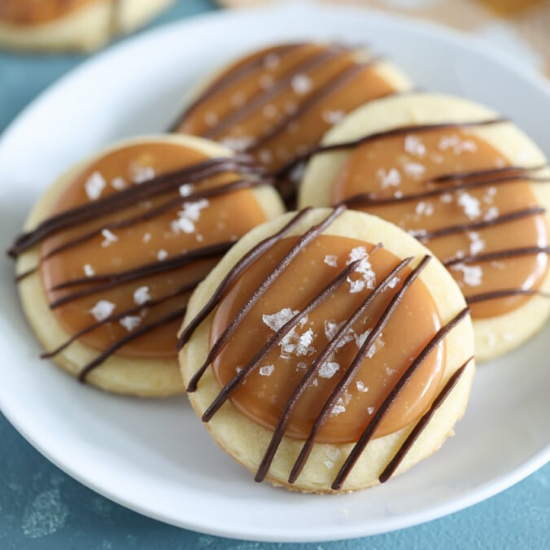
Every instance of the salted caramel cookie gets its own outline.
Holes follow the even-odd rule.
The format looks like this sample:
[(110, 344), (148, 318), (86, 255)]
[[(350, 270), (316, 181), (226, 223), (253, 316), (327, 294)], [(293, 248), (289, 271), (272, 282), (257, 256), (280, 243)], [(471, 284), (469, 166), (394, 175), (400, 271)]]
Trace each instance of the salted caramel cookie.
[(183, 318), (190, 293), (238, 238), (255, 226), (280, 214), (284, 208), (277, 194), (249, 160), (234, 156), (227, 148), (199, 138), (183, 136), (145, 136), (116, 144), (79, 163), (63, 175), (42, 196), (9, 252), (17, 261), (18, 284), (23, 308), (30, 324), (45, 349), (44, 357), (51, 357), (60, 367), (81, 380), (108, 391), (146, 396), (161, 396), (183, 392), (176, 354), (177, 332)]
[(174, 131), (207, 137), (220, 142), (237, 151), (251, 153), (259, 163), (275, 173), (282, 169), (297, 155), (302, 154), (317, 144), (325, 132), (352, 110), (368, 101), (407, 90), (412, 87), (410, 80), (391, 63), (373, 54), (369, 49), (338, 44), (308, 43), (291, 43), (271, 46), (244, 56), (221, 71), (187, 99), (185, 110), (173, 126)]
[(534, 334), (544, 324), (550, 310), (550, 276), (548, 268), (548, 216), (550, 172), (547, 159), (537, 146), (513, 124), (491, 110), (463, 99), (433, 94), (412, 94), (407, 97), (386, 98), (357, 109), (327, 135), (309, 163), (300, 189), (299, 204), (317, 206), (345, 203), (351, 207), (380, 216), (398, 225), (421, 241), (442, 261), (461, 288), (472, 311), (476, 336), (476, 358), (480, 361), (492, 359), (518, 346)]
[(296, 491), (320, 493), (347, 492), (369, 487), (403, 472), (438, 449), (452, 432), (466, 405), (474, 372), (472, 327), (464, 298), (449, 273), (419, 242), (395, 226), (373, 216), (340, 208), (307, 209), (277, 218), (252, 230), (237, 243), (192, 294), (180, 337), (182, 375), (193, 407), (218, 445), (261, 480)]
[(174, 2), (172, 0), (0, 0), (0, 46), (24, 50), (84, 50), (89, 51), (101, 47), (117, 35), (131, 32), (143, 25)]

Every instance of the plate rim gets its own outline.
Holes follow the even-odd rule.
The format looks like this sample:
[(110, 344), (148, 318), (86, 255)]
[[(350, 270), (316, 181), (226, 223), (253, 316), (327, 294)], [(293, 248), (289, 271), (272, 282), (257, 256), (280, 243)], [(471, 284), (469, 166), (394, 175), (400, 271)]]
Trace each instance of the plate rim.
[[(0, 135), (0, 154), (13, 134), (17, 133), (19, 127), (52, 95), (95, 65), (104, 63), (110, 57), (124, 54), (125, 50), (131, 50), (137, 42), (152, 40), (171, 29), (180, 28), (183, 32), (186, 27), (219, 19), (238, 18), (259, 13), (265, 17), (271, 13), (299, 13), (303, 10), (356, 14), (362, 17), (369, 16), (390, 24), (412, 27), (430, 37), (452, 43), (463, 49), (476, 50), (479, 55), (500, 66), (506, 71), (514, 73), (546, 94), (550, 105), (550, 82), (528, 65), (523, 65), (504, 52), (481, 39), (433, 22), (419, 20), (411, 16), (390, 14), (384, 11), (353, 6), (332, 6), (305, 0), (294, 2), (289, 1), (281, 4), (250, 8), (230, 12), (222, 10), (198, 14), (164, 24), (113, 44), (97, 55), (87, 59), (45, 88), (13, 118)], [(527, 477), (550, 461), (550, 442), (515, 469), (500, 475), (470, 491), (434, 508), (388, 520), (380, 529), (375, 528), (363, 529), (357, 524), (344, 526), (347, 533), (336, 533), (332, 536), (315, 537), (313, 533), (269, 534), (254, 531), (254, 525), (245, 533), (241, 531), (216, 528), (205, 520), (202, 524), (169, 517), (143, 505), (135, 503), (89, 479), (35, 440), (30, 432), (5, 405), (0, 391), (0, 410), (16, 430), (47, 459), (71, 477), (97, 493), (135, 512), (165, 523), (207, 534), (242, 540), (273, 542), (318, 542), (349, 539), (385, 533), (427, 522), (456, 512), (478, 503), (503, 491)]]

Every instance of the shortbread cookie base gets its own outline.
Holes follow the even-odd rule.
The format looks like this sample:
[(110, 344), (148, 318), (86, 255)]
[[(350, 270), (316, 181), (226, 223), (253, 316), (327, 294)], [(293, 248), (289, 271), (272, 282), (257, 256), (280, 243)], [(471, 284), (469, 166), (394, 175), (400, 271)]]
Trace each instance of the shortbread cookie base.
[[(458, 122), (486, 121), (500, 116), (493, 111), (464, 99), (444, 95), (423, 93), (377, 100), (355, 110), (329, 132), (322, 141), (323, 146), (350, 141), (371, 134), (402, 126)], [(534, 295), (525, 305), (504, 315), (488, 319), (474, 320), (476, 357), (478, 362), (487, 361), (502, 355), (524, 343), (542, 327), (550, 313), (550, 299)], [(468, 129), (471, 133), (483, 139), (498, 151), (514, 165), (530, 167), (547, 164), (545, 155), (524, 132), (511, 123), (504, 122), (487, 126)], [(308, 165), (299, 190), (299, 207), (310, 206), (326, 206), (331, 204), (332, 186), (352, 151), (344, 151), (318, 154)], [(550, 187), (538, 184), (530, 186), (539, 203), (547, 208), (546, 221), (550, 228)], [(541, 287), (541, 291), (550, 293), (550, 269)], [(550, 178), (550, 169), (546, 169), (539, 174)]]
[(20, 50), (40, 50), (49, 51), (76, 50), (91, 51), (101, 47), (117, 35), (132, 32), (172, 4), (175, 0), (121, 0), (117, 2), (113, 0), (96, 0), (53, 21), (36, 25), (22, 25), (0, 20), (0, 46)]
[[(289, 474), (304, 442), (284, 437), (266, 479), (274, 485), (281, 485), (291, 490), (312, 493), (350, 492), (378, 484), (378, 477), (413, 428), (409, 426), (389, 435), (375, 439), (369, 443), (340, 491), (333, 491), (330, 487), (351, 448), (351, 444), (315, 444), (309, 459), (295, 484), (288, 484)], [(219, 446), (250, 471), (255, 474), (272, 435), (271, 431), (253, 422), (227, 401), (205, 426)], [(383, 242), (386, 248), (401, 259), (415, 254), (414, 266), (428, 251), (424, 246), (395, 226), (376, 217), (359, 212), (347, 211), (332, 223), (324, 234), (350, 237), (372, 243)], [(424, 458), (436, 451), (453, 432), (453, 426), (464, 413), (475, 368), (472, 360), (455, 387), (401, 463), (396, 473), (402, 473)], [(254, 228), (234, 246), (192, 295), (183, 327), (203, 308), (223, 277), (240, 258), (258, 242), (280, 230), (294, 215), (290, 213)], [(420, 277), (432, 291), (443, 322), (447, 322), (465, 307), (464, 299), (457, 285), (448, 272), (437, 260), (432, 259)], [(446, 368), (441, 387), (473, 354), (473, 332), (470, 318), (465, 318), (447, 337)], [(186, 386), (205, 359), (209, 349), (209, 336), (214, 312), (198, 328), (192, 338), (179, 354), (184, 382)], [(200, 418), (221, 389), (210, 368), (198, 383), (198, 391), (188, 394), (193, 407)], [(322, 220), (330, 213), (330, 209), (314, 209), (290, 234), (303, 234), (308, 228)]]
[[(147, 397), (160, 397), (183, 393), (184, 389), (181, 380), (177, 359), (165, 359), (149, 360), (121, 357), (113, 355), (86, 376), (87, 383), (110, 392)], [(172, 143), (195, 149), (209, 156), (232, 156), (232, 152), (224, 147), (200, 138), (180, 135), (162, 136), (143, 136), (115, 144), (97, 153), (76, 165), (63, 175), (45, 192), (32, 211), (25, 225), (25, 231), (30, 230), (48, 216), (62, 191), (85, 166), (115, 149), (130, 145), (151, 142)], [(23, 308), (30, 325), (44, 348), (48, 350), (53, 349), (68, 340), (70, 336), (59, 324), (48, 306), (40, 274), (38, 272), (21, 280), (18, 286)], [(71, 375), (78, 376), (83, 366), (93, 360), (97, 355), (97, 351), (75, 341), (65, 350), (53, 358), (54, 362)], [(275, 190), (269, 187), (253, 188), (256, 197), (269, 220), (285, 211), (281, 201)], [(38, 264), (39, 253), (36, 247), (21, 255), (18, 259), (16, 268), (18, 274), (33, 268)]]

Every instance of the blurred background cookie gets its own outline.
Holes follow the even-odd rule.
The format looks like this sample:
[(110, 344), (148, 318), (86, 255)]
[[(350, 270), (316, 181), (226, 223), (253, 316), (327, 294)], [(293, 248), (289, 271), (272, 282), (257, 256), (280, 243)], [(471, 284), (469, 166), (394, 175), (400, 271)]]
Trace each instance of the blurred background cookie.
[(25, 232), (17, 238), (9, 253), (17, 259), (20, 295), (27, 319), (47, 352), (42, 357), (50, 357), (66, 371), (84, 381), (108, 391), (146, 396), (161, 396), (183, 392), (176, 356), (177, 330), (184, 316), (189, 295), (234, 242), (251, 228), (281, 213), (283, 206), (275, 191), (247, 160), (234, 157), (231, 151), (219, 145), (196, 137), (178, 136), (145, 136), (116, 144), (77, 164), (44, 193), (25, 224)]
[(0, 0), (0, 47), (38, 51), (69, 50), (94, 50), (104, 45), (117, 35), (132, 32), (146, 23), (173, 3), (173, 0)]

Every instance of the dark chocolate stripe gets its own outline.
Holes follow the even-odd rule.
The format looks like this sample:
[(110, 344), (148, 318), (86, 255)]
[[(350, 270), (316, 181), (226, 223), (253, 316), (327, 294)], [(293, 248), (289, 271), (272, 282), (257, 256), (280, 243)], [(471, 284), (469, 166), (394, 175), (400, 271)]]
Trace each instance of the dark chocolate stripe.
[(413, 133), (423, 133), (443, 129), (465, 128), (491, 125), (508, 121), (504, 118), (489, 119), (491, 120), (472, 121), (461, 123), (446, 123), (404, 126), (363, 136), (354, 140), (327, 145), (319, 145), (313, 148), (308, 152), (296, 157), (286, 165), (281, 168), (275, 175), (276, 178), (283, 178), (299, 165), (306, 162), (315, 155), (330, 152), (343, 150), (356, 147), (363, 144), (382, 139), (405, 135)]
[(338, 217), (345, 211), (345, 207), (337, 207), (321, 222), (313, 226), (299, 238), (297, 242), (275, 267), (261, 285), (251, 294), (242, 308), (211, 348), (205, 361), (191, 380), (190, 386), (195, 387), (203, 374), (213, 360), (225, 345), (231, 336), (241, 323), (253, 306), (275, 281), (291, 262), (307, 245), (321, 234)]
[(85, 382), (86, 378), (90, 372), (96, 368), (117, 351), (126, 344), (147, 334), (158, 328), (178, 319), (182, 319), (186, 311), (186, 306), (140, 328), (120, 339), (105, 350), (92, 361), (85, 365), (79, 374), (78, 378), (80, 382)]
[(376, 412), (343, 464), (331, 487), (334, 490), (340, 490), (348, 475), (374, 434), (376, 429), (379, 425), (394, 402), (408, 382), (425, 360), (437, 347), (455, 326), (457, 326), (469, 313), (469, 308), (465, 308), (449, 322), (439, 330), (410, 365), (390, 392)]
[(310, 72), (321, 66), (328, 61), (346, 53), (346, 50), (340, 47), (331, 47), (331, 48), (317, 52), (312, 56), (308, 58), (283, 77), (278, 80), (275, 85), (265, 90), (255, 97), (242, 107), (231, 112), (214, 127), (204, 133), (204, 136), (211, 139), (217, 139), (223, 131), (232, 126), (259, 109), (269, 101), (277, 96), (282, 92), (287, 90), (293, 78), (301, 74), (305, 74)]
[(511, 165), (498, 168), (490, 168), (482, 170), (478, 170), (462, 172), (457, 172), (450, 174), (446, 174), (436, 177), (431, 180), (432, 183), (446, 183), (450, 182), (454, 183), (455, 181), (488, 176), (505, 176), (524, 175), (524, 174), (541, 170), (547, 167), (547, 163), (540, 166), (526, 167)]
[(233, 240), (228, 242), (215, 244), (210, 246), (186, 252), (172, 258), (162, 261), (155, 262), (122, 272), (118, 273), (112, 273), (71, 280), (60, 284), (50, 290), (54, 290), (91, 283), (104, 283), (69, 294), (53, 302), (49, 305), (50, 309), (54, 309), (71, 301), (92, 295), (141, 278), (171, 271), (183, 267), (192, 262), (198, 259), (212, 258), (225, 253), (234, 244)]
[(196, 99), (191, 103), (171, 126), (168, 131), (171, 132), (177, 131), (182, 122), (202, 103), (251, 73), (258, 68), (264, 66), (266, 58), (271, 55), (280, 56), (304, 46), (306, 44), (300, 43), (282, 46), (280, 50), (267, 53), (259, 58), (250, 60), (235, 71), (231, 71), (221, 78), (217, 80), (212, 84)]
[(364, 259), (359, 259), (349, 264), (327, 285), (300, 311), (291, 317), (267, 342), (241, 370), (225, 385), (216, 398), (207, 409), (204, 413), (202, 417), (203, 422), (208, 422), (212, 417), (234, 392), (250, 375), (268, 355), (272, 349), (282, 341), (297, 325), (302, 319), (334, 293), (358, 267)]
[[(349, 207), (373, 206), (372, 207), (415, 201), (443, 195), (466, 189), (472, 189), (517, 182), (524, 181), (546, 183), (550, 182), (550, 178), (536, 178), (526, 175), (508, 175), (486, 180), (461, 182), (463, 180), (457, 180), (457, 183), (449, 187), (440, 187), (423, 192), (405, 195), (398, 197), (378, 197), (376, 192), (366, 193), (361, 193), (350, 197), (341, 202)], [(433, 183), (434, 180), (426, 182), (426, 184)]]
[(41, 359), (47, 359), (53, 357), (58, 354), (79, 338), (89, 333), (106, 324), (116, 322), (127, 316), (141, 311), (146, 308), (151, 308), (166, 302), (168, 300), (189, 292), (196, 288), (201, 281), (197, 280), (182, 286), (171, 293), (155, 300), (150, 300), (131, 308), (125, 310), (86, 327), (77, 332), (62, 344), (53, 350), (40, 354)]
[(30, 248), (52, 234), (92, 220), (98, 217), (117, 212), (144, 200), (170, 192), (177, 189), (184, 183), (194, 183), (224, 172), (230, 171), (253, 172), (251, 166), (237, 158), (214, 158), (177, 171), (164, 174), (138, 185), (134, 185), (126, 189), (55, 215), (48, 218), (42, 222), (33, 230), (19, 236), (8, 252), (9, 256), (16, 257), (22, 252)]
[(345, 68), (335, 77), (331, 80), (327, 82), (308, 98), (290, 115), (273, 126), (264, 134), (255, 138), (253, 142), (244, 151), (251, 152), (258, 149), (267, 141), (271, 139), (284, 130), (293, 122), (299, 119), (317, 106), (322, 101), (338, 90), (349, 84), (357, 75), (367, 68), (376, 63), (377, 59), (364, 63), (355, 63)]
[(436, 412), (445, 401), (456, 385), (473, 358), (471, 357), (453, 374), (434, 400), (429, 410), (421, 418), (379, 477), (380, 483), (384, 483), (392, 476), (420, 435), (424, 430)]
[(353, 325), (365, 312), (377, 296), (387, 289), (389, 284), (410, 262), (414, 258), (410, 257), (403, 260), (382, 282), (378, 284), (328, 342), (326, 346), (312, 363), (296, 387), (280, 415), (269, 444), (265, 452), (254, 480), (260, 482), (264, 480), (283, 437), (292, 414), (300, 398), (309, 387), (322, 366), (335, 351), (337, 347)]
[[(181, 350), (193, 334), (197, 328), (214, 309), (219, 302), (221, 298), (233, 283), (240, 275), (247, 268), (259, 257), (264, 254), (277, 242), (287, 234), (312, 210), (311, 207), (307, 207), (296, 214), (281, 230), (257, 244), (239, 260), (225, 276), (209, 300), (201, 310), (186, 326), (179, 337), (177, 349)], [(190, 383), (186, 391), (196, 391), (196, 384)]]
[(15, 282), (18, 283), (38, 271), (38, 267), (33, 267), (21, 273), (17, 274), (15, 278)]
[(488, 292), (467, 296), (465, 297), (467, 304), (473, 304), (485, 301), (514, 296), (539, 296), (547, 298), (550, 298), (550, 294), (538, 290), (514, 288), (512, 289), (504, 289)]
[(550, 247), (541, 247), (536, 246), (532, 247), (528, 247), (508, 249), (480, 254), (468, 255), (461, 258), (457, 257), (444, 261), (443, 264), (447, 267), (463, 263), (471, 263), (484, 262), (502, 259), (507, 259), (522, 256), (540, 254), (540, 253), (549, 254), (550, 252)]
[(367, 354), (378, 338), (389, 321), (403, 298), (410, 287), (418, 277), (431, 259), (431, 256), (425, 256), (415, 269), (407, 276), (398, 292), (394, 296), (369, 334), (352, 362), (334, 389), (314, 422), (309, 435), (302, 448), (289, 476), (289, 483), (294, 483), (301, 472), (310, 454), (314, 444), (315, 437), (324, 424), (331, 411), (357, 372)]
[(423, 242), (428, 240), (461, 232), (486, 228), (510, 222), (528, 217), (545, 213), (545, 209), (541, 207), (532, 207), (520, 210), (501, 215), (492, 219), (449, 226), (430, 231), (420, 230), (410, 230), (409, 233), (413, 235), (419, 240)]
[(41, 258), (41, 262), (61, 252), (83, 243), (99, 235), (105, 230), (113, 231), (130, 227), (139, 223), (145, 222), (160, 216), (173, 209), (180, 207), (185, 203), (194, 202), (202, 199), (211, 198), (245, 189), (255, 188), (261, 185), (269, 185), (273, 180), (265, 179), (252, 180), (250, 179), (241, 179), (228, 184), (211, 188), (183, 197), (179, 196), (145, 212), (117, 222), (110, 223), (68, 241), (57, 247)]

